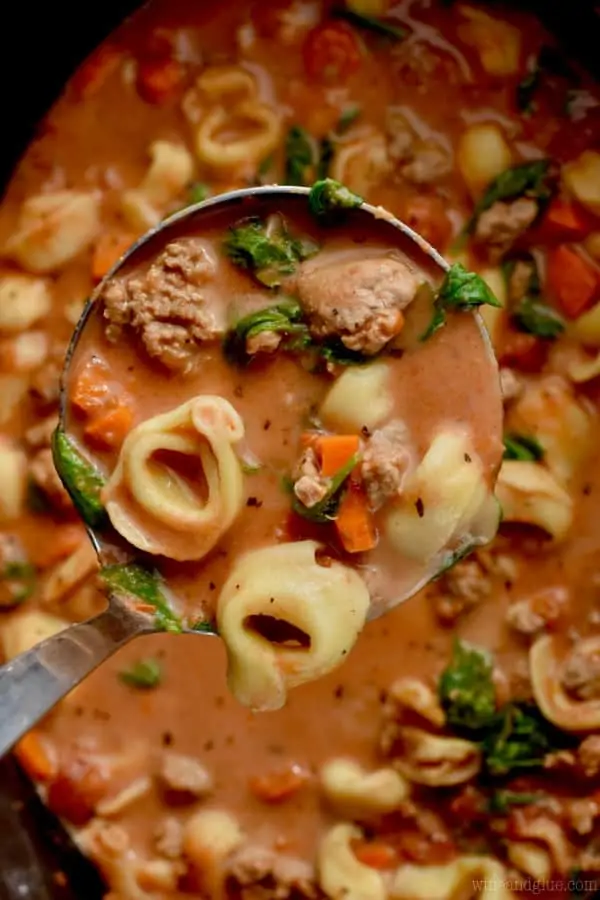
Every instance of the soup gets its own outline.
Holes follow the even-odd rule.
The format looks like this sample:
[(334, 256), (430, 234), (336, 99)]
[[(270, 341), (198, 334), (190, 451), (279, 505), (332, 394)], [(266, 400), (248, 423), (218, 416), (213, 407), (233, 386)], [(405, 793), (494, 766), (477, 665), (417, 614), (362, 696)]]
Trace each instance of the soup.
[[(537, 895), (551, 897), (598, 886), (599, 757), (597, 567), (598, 549), (598, 204), (600, 120), (597, 89), (528, 14), (496, 5), (434, 4), (336, 8), (313, 2), (201, 5), (155, 0), (123, 26), (75, 75), (19, 166), (0, 208), (1, 460), (3, 651), (6, 658), (103, 606), (94, 552), (52, 465), (51, 435), (57, 425), (58, 377), (69, 337), (87, 296), (133, 239), (184, 204), (230, 188), (277, 181), (308, 184), (327, 174), (411, 224), (451, 260), (479, 272), (504, 305), (482, 309), (502, 371), (505, 455), (496, 490), (504, 514), (500, 532), (490, 548), (476, 550), (435, 583), (390, 613), (368, 624), (347, 661), (335, 671), (290, 693), (286, 707), (274, 713), (249, 714), (228, 692), (223, 644), (191, 636), (155, 635), (132, 643), (76, 690), (17, 747), (17, 757), (102, 872), (114, 897), (139, 899), (205, 896), (440, 898)], [(283, 355), (265, 363), (261, 399), (271, 429), (281, 381), (273, 373), (293, 364)], [(161, 400), (147, 392), (148, 413), (159, 411)], [(431, 353), (444, 328), (422, 345)]]

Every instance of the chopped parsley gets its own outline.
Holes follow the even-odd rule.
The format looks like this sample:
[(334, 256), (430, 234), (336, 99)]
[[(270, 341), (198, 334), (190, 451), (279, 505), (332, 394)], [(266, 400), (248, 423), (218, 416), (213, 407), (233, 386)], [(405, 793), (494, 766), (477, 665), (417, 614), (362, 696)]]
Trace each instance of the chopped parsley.
[(539, 802), (545, 796), (540, 792), (519, 792), (506, 789), (498, 789), (493, 792), (489, 798), (488, 805), (488, 810), (491, 814), (504, 815), (508, 813), (513, 806), (528, 806)]
[(119, 677), (122, 682), (133, 688), (146, 690), (156, 688), (161, 682), (163, 678), (162, 668), (159, 661), (153, 658), (139, 659), (129, 668), (119, 672)]
[(314, 140), (305, 129), (298, 125), (293, 125), (288, 131), (285, 142), (285, 168), (284, 183), (291, 185), (309, 185), (314, 177), (318, 154), (316, 144)]
[(0, 611), (6, 611), (19, 605), (31, 596), (36, 586), (37, 571), (34, 565), (25, 560), (12, 560), (6, 562), (0, 571)]
[(528, 435), (513, 433), (508, 433), (504, 435), (504, 451), (503, 458), (507, 460), (532, 461), (540, 461), (544, 455), (544, 450), (537, 438), (532, 435)]
[(442, 673), (438, 686), (439, 697), (446, 714), (446, 719), (449, 725), (459, 730), (465, 729), (469, 731), (479, 730), (489, 724), (495, 714), (496, 709), (494, 685), (492, 679), (492, 664), (490, 658), (481, 651), (457, 639), (454, 645), (453, 656), (450, 663)]

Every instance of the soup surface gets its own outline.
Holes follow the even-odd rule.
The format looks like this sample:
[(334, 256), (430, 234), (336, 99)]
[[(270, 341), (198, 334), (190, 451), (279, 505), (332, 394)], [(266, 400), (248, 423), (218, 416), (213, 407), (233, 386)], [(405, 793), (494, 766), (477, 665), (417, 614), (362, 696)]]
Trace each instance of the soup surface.
[[(477, 550), (422, 593), (366, 628), (351, 657), (335, 672), (292, 693), (284, 710), (257, 715), (244, 710), (227, 692), (225, 651), (219, 641), (161, 634), (131, 644), (87, 681), (16, 748), (20, 761), (99, 867), (114, 898), (133, 900), (211, 896), (426, 898), (556, 896), (598, 888), (600, 761), (600, 636), (598, 612), (598, 351), (600, 347), (600, 108), (597, 90), (527, 14), (495, 5), (359, 2), (341, 10), (316, 2), (199, 4), (153, 0), (89, 59), (67, 87), (17, 169), (0, 209), (0, 430), (2, 602), (1, 642), (6, 658), (103, 606), (94, 552), (52, 465), (51, 435), (56, 426), (58, 377), (69, 335), (92, 288), (137, 235), (182, 205), (226, 189), (276, 181), (308, 184), (327, 173), (416, 228), (449, 258), (481, 273), (505, 307), (484, 314), (500, 364), (505, 408), (505, 455), (496, 492), (503, 509), (502, 529), (491, 548)], [(290, 360), (284, 357), (255, 370), (256, 389), (270, 429), (286, 427), (271, 411), (281, 406)], [(152, 414), (165, 408), (154, 382), (144, 401)], [(267, 476), (261, 471), (250, 495), (261, 500)], [(319, 402), (307, 374), (305, 403)], [(242, 513), (250, 531), (257, 518), (251, 505)], [(113, 365), (123, 373), (129, 348)]]

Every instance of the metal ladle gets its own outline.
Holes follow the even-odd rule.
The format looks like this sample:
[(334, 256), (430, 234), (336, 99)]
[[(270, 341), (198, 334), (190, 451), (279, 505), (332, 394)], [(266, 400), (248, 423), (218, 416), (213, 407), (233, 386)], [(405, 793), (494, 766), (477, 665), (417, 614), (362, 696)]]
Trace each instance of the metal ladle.
[[(152, 618), (146, 613), (136, 612), (116, 591), (109, 591), (107, 608), (92, 619), (69, 627), (18, 656), (0, 668), (0, 755), (7, 751), (60, 700), (105, 660), (133, 638), (158, 631)], [(152, 229), (131, 246), (96, 288), (87, 303), (72, 337), (67, 351), (61, 386), (60, 421), (63, 427), (67, 406), (66, 386), (70, 364), (87, 323), (107, 282), (158, 239), (164, 244), (171, 232), (181, 231), (182, 223), (193, 223), (195, 231), (201, 220), (227, 207), (239, 207), (240, 216), (253, 213), (252, 205), (257, 203), (263, 208), (266, 202), (275, 212), (289, 196), (308, 196), (309, 188), (289, 186), (265, 186), (229, 192), (179, 211)], [(353, 216), (364, 214), (384, 222), (402, 234), (401, 242), (410, 244), (413, 251), (442, 277), (450, 267), (439, 253), (413, 230), (381, 209), (364, 203), (352, 211)], [(487, 349), (490, 366), (490, 377), (498, 379), (498, 371), (490, 342), (480, 317), (476, 313), (482, 339)], [(98, 555), (102, 558), (102, 539), (86, 524), (89, 537)], [(404, 595), (398, 602), (409, 598)], [(199, 637), (204, 633), (194, 631)]]

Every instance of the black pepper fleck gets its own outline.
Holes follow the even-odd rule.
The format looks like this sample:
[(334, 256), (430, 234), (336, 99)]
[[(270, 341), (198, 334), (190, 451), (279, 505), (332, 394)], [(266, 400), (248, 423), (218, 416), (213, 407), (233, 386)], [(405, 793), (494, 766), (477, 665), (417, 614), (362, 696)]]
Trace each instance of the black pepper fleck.
[(209, 589), (210, 591), (214, 591), (216, 589), (216, 585), (213, 581), (209, 582)]
[(210, 740), (209, 740), (205, 742), (203, 749), (205, 752), (209, 752), (214, 749), (214, 741)]
[(170, 746), (174, 743), (174, 738), (173, 734), (169, 731), (164, 731), (161, 736), (161, 741), (164, 746)]
[(587, 483), (583, 485), (582, 492), (584, 496), (589, 496), (592, 492), (592, 485), (588, 483)]
[(342, 698), (344, 694), (344, 690), (345, 690), (343, 685), (338, 685), (334, 690), (333, 694), (336, 699), (340, 699)]
[(242, 385), (236, 385), (233, 392), (235, 397), (239, 398), (243, 397), (244, 393)]
[(415, 502), (415, 508), (420, 519), (424, 516), (424, 504), (422, 498), (419, 497)]
[(263, 425), (263, 429), (267, 432), (270, 428), (272, 423), (271, 424), (271, 420), (267, 419), (266, 419)]
[(254, 496), (249, 496), (246, 502), (246, 507), (252, 507), (259, 508), (263, 506), (263, 501)]
[(467, 463), (473, 462), (471, 456), (467, 453), (465, 451), (464, 456), (464, 461)]
[(364, 424), (361, 428), (361, 433), (364, 438), (368, 438), (371, 436), (371, 432), (369, 428), (365, 425)]

